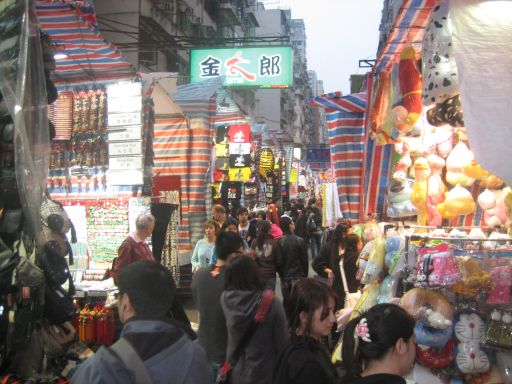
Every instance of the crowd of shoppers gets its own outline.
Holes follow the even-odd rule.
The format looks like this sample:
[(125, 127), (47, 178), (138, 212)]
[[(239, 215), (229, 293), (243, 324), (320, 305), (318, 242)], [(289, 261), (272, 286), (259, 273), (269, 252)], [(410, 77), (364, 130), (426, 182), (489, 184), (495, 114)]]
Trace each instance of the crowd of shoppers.
[[(223, 206), (216, 206), (212, 209), (213, 219), (205, 221), (205, 237), (196, 244), (192, 258), (194, 274), (191, 287), (199, 318), (197, 343), (186, 316), (176, 316), (175, 284), (168, 270), (149, 257), (144, 240), (151, 234), (155, 222), (150, 214), (137, 218), (136, 232), (128, 237), (120, 248), (121, 261), (116, 272), (116, 283), (119, 289), (117, 306), (120, 321), (124, 325), (119, 341), (109, 348), (103, 347), (80, 367), (72, 379), (72, 383), (216, 383), (247, 384), (280, 383), (359, 384), (388, 383), (405, 384), (403, 377), (411, 370), (415, 358), (414, 319), (398, 306), (391, 304), (380, 304), (352, 319), (344, 329), (342, 354), (344, 365), (342, 370), (331, 362), (328, 342), (336, 328), (336, 311), (343, 307), (346, 292), (356, 292), (359, 287), (356, 262), (363, 244), (347, 223), (339, 223), (321, 245), (315, 228), (322, 230), (316, 199), (304, 206), (301, 201), (289, 206), (277, 224), (268, 220), (263, 211), (251, 219), (248, 210), (242, 207), (237, 212), (237, 219), (227, 215)], [(312, 259), (312, 269), (318, 274), (316, 278), (309, 278), (308, 243)], [(274, 295), (277, 275), (281, 283), (282, 301)], [(341, 270), (345, 273), (348, 287), (344, 287)]]

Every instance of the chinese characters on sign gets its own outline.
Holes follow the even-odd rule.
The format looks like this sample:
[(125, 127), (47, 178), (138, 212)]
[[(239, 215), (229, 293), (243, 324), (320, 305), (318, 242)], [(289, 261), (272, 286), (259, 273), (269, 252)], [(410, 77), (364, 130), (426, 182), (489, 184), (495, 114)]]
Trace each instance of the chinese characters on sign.
[(197, 49), (191, 51), (191, 83), (196, 82), (219, 76), (225, 76), (224, 86), (252, 86), (264, 88), (278, 87), (278, 88), (291, 86), (292, 80), (292, 54), (291, 47), (253, 47), (249, 48), (219, 49)]

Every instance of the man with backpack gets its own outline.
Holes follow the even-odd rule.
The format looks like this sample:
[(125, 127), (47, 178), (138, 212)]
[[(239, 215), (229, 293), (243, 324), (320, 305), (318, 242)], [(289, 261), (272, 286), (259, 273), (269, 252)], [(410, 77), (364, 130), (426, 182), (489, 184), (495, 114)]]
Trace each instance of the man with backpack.
[(118, 277), (117, 284), (119, 289), (117, 306), (120, 321), (124, 324), (120, 340), (109, 348), (103, 347), (94, 355), (84, 362), (72, 378), (71, 383), (75, 384), (90, 383), (135, 383), (139, 384), (160, 383), (195, 383), (200, 384), (208, 382), (208, 366), (204, 351), (198, 344), (193, 342), (177, 322), (170, 319), (167, 315), (170, 312), (176, 291), (176, 287), (170, 273), (164, 266), (152, 261), (137, 261), (123, 268)]

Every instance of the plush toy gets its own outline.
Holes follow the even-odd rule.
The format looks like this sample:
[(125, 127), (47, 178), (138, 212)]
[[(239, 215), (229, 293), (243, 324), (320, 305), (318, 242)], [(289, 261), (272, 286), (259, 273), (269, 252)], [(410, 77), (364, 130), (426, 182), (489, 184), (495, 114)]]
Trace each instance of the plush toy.
[(392, 181), (391, 181), (387, 196), (387, 206), (386, 213), (388, 217), (397, 218), (412, 216), (417, 215), (417, 210), (411, 201), (412, 193), (412, 188), (414, 184), (414, 180), (410, 178), (406, 178), (404, 172), (397, 172), (393, 177)]
[(464, 127), (464, 122), (462, 108), (459, 95), (449, 98), (443, 102), (434, 106), (434, 107), (427, 111), (427, 115), (426, 115), (428, 123), (434, 126), (438, 127), (443, 125), (448, 124), (454, 127)]
[(502, 192), (505, 206), (506, 208), (507, 214), (508, 212), (509, 218), (512, 214), (512, 189), (508, 186), (504, 188)]
[(446, 209), (446, 212), (454, 217), (460, 215), (466, 215), (474, 212), (476, 208), (476, 205), (469, 191), (461, 186), (457, 185), (451, 190), (446, 194), (446, 198), (444, 202), (438, 205), (440, 212), (442, 211), (442, 208)]
[(427, 181), (427, 198), (426, 202), (427, 218), (427, 224), (433, 226), (438, 226), (442, 224), (442, 217), (438, 210), (437, 206), (444, 201), (445, 197), (446, 187), (443, 182), (441, 176), (445, 163), (443, 159), (436, 155), (432, 154), (427, 157), (427, 159), (430, 169), (430, 175)]
[(457, 265), (451, 250), (446, 251), (439, 252), (431, 255), (432, 265), (428, 280), (430, 285), (453, 285), (459, 281), (461, 276), (460, 271)]
[(422, 76), (423, 74), (423, 89), (422, 102), (426, 106), (436, 103), (441, 103), (447, 99), (459, 93), (457, 67), (456, 65), (451, 36), (451, 30), (448, 15), (449, 6), (447, 1), (441, 1), (438, 6), (433, 9), (430, 20), (425, 30), (422, 47), (423, 65)]
[(417, 344), (416, 355), (417, 361), (424, 366), (431, 368), (445, 368), (452, 364), (454, 358), (453, 354), (454, 344), (454, 340), (451, 338), (442, 348), (429, 347)]
[(485, 210), (483, 220), (485, 225), (489, 226), (506, 225), (509, 220), (508, 215), (504, 201), (503, 192), (499, 190), (497, 191), (492, 191), (496, 198), (496, 205), (492, 208)]
[(389, 236), (386, 240), (385, 251), (386, 251), (385, 260), (385, 266), (389, 269), (390, 266), (394, 258), (394, 255), (399, 251), (401, 243), (401, 238), (398, 236)]
[(385, 254), (385, 249), (386, 241), (383, 237), (379, 237), (374, 240), (372, 248), (370, 252), (369, 257), (361, 282), (363, 284), (368, 284), (380, 278), (380, 275), (383, 270), (384, 266)]
[(477, 202), (481, 209), (485, 211), (485, 210), (494, 208), (496, 205), (496, 196), (489, 189), (485, 189), (478, 197)]
[(403, 134), (410, 131), (419, 118), (422, 110), (421, 97), (421, 92), (422, 88), (421, 81), (421, 76), (416, 63), (416, 51), (411, 47), (405, 47), (400, 55), (400, 60), (398, 70), (399, 85), (402, 96), (402, 102), (400, 106), (393, 108), (393, 112), (394, 127)]
[(480, 267), (480, 262), (475, 259), (468, 256), (459, 256), (457, 259), (458, 264), (461, 275), (461, 282), (466, 286), (478, 289), (485, 289), (489, 287), (491, 283), (491, 278), (488, 272), (484, 270)]
[(500, 343), (501, 322), (502, 316), (501, 312), (496, 309), (494, 309), (491, 313), (483, 335), (482, 341), (485, 345), (490, 346), (498, 346)]
[(430, 171), (427, 159), (423, 157), (419, 157), (414, 163), (415, 177), (415, 181), (413, 187), (411, 199), (412, 203), (418, 210), (417, 221), (418, 225), (425, 225), (427, 218), (426, 212), (427, 192), (427, 182)]
[(477, 163), (474, 159), (469, 162), (469, 163), (465, 165), (463, 169), (463, 173), (467, 176), (474, 179), (481, 179), (490, 174), (485, 170), (483, 169), (479, 163)]
[(429, 326), (427, 322), (421, 319), (417, 323), (414, 330), (416, 341), (418, 344), (430, 347), (443, 347), (452, 337), (452, 327), (442, 328), (437, 328)]
[(451, 328), (452, 324), (452, 321), (441, 314), (435, 311), (431, 308), (425, 307), (420, 307), (418, 312), (421, 316), (426, 324), (431, 327), (439, 329), (444, 329)]
[(440, 314), (444, 318), (449, 320), (453, 319), (453, 310), (452, 306), (445, 296), (439, 292), (434, 290), (423, 288), (413, 288), (405, 293), (401, 299), (400, 305), (410, 314), (416, 319), (419, 320), (424, 314), (425, 308), (430, 308), (435, 312)]
[[(380, 74), (377, 81), (377, 88), (375, 94), (375, 98), (372, 105), (372, 109), (370, 113), (370, 118), (372, 133), (376, 136), (378, 141), (380, 141), (379, 136), (383, 135), (387, 136), (383, 129), (383, 125), (386, 119), (386, 112), (388, 111), (389, 103), (389, 94), (388, 92), (391, 85), (391, 73), (382, 71)], [(385, 137), (384, 144), (388, 141)]]
[(364, 241), (368, 242), (369, 241), (373, 240), (379, 236), (381, 236), (381, 234), (380, 230), (376, 221), (372, 220), (370, 220), (370, 221), (366, 223), (364, 231)]
[(453, 148), (453, 127), (448, 125), (444, 125), (446, 126), (437, 127), (435, 131), (436, 141), (436, 149), (437, 153), (440, 157), (445, 158), (450, 154)]
[(503, 348), (509, 349), (512, 348), (512, 313), (508, 311), (503, 314), (501, 321), (501, 327), (500, 332), (499, 345)]
[(456, 361), (457, 367), (462, 373), (469, 374), (474, 374), (486, 372), (490, 369), (489, 357), (480, 348), (480, 346), (485, 328), (484, 322), (479, 314), (474, 311), (466, 311), (460, 313), (457, 317), (454, 328), (455, 335), (459, 342), (457, 349)]
[(376, 300), (378, 304), (379, 303), (390, 303), (395, 299), (398, 280), (398, 277), (388, 275), (384, 279), (380, 285), (379, 290), (379, 294)]
[(510, 304), (510, 289), (512, 285), (512, 266), (507, 265), (505, 266), (499, 266), (492, 269), (490, 273), (492, 281), (492, 285), (491, 289), (488, 294), (487, 303), (490, 304)]
[(473, 154), (463, 142), (459, 142), (448, 156), (446, 162), (446, 181), (450, 184), (454, 186), (458, 184), (466, 187), (470, 186), (474, 183), (475, 179), (467, 176), (464, 172), (465, 167), (469, 165), (474, 159)]
[(361, 280), (365, 270), (369, 256), (371, 249), (372, 249), (374, 240), (372, 240), (365, 244), (359, 255), (358, 262), (357, 261), (358, 267), (358, 271), (356, 274), (356, 278), (357, 280)]
[(495, 175), (491, 174), (490, 173), (486, 171), (484, 175), (481, 179), (480, 186), (485, 188), (492, 189), (496, 189), (500, 188), (504, 185), (504, 181), (500, 178)]

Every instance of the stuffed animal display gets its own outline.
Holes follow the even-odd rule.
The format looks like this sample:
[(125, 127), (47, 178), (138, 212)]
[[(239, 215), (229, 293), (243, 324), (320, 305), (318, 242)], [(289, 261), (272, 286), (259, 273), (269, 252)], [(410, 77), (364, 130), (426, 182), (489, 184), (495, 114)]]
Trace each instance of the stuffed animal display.
[(400, 55), (400, 60), (398, 68), (398, 73), (399, 85), (402, 96), (402, 104), (392, 109), (394, 128), (403, 133), (409, 132), (419, 119), (422, 110), (421, 95), (422, 89), (421, 76), (416, 63), (416, 51), (410, 46), (403, 49)]

